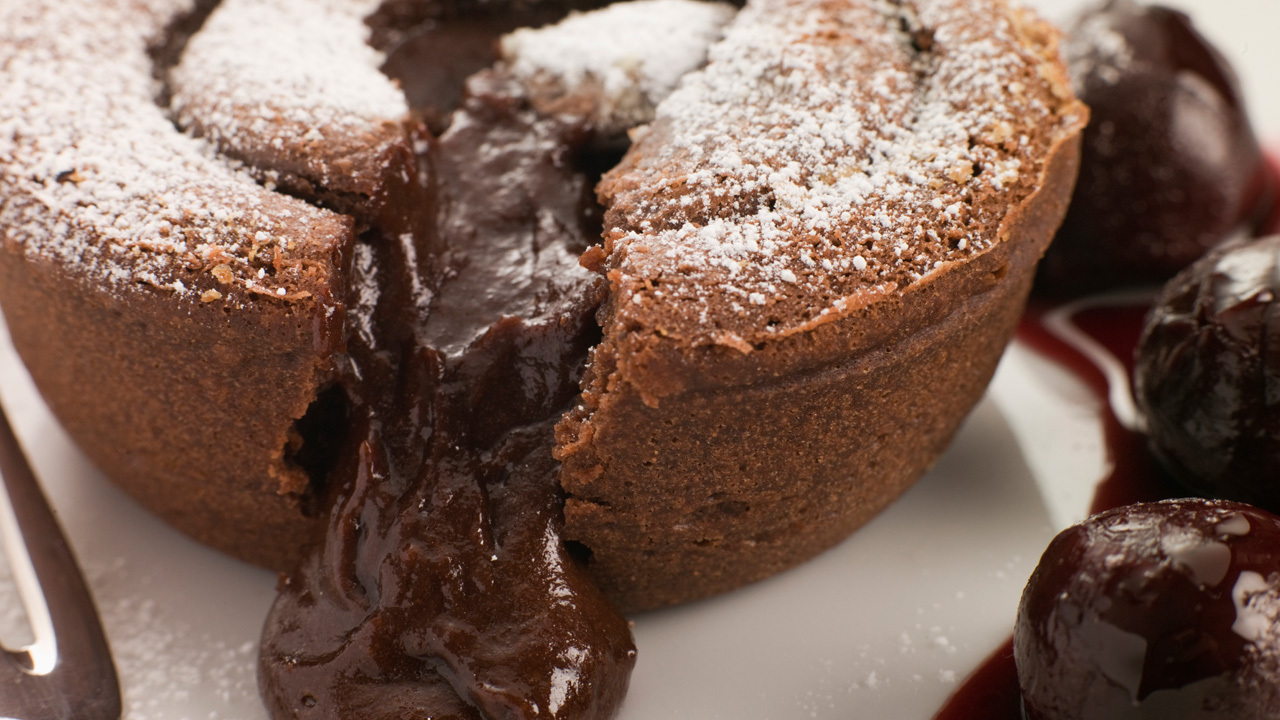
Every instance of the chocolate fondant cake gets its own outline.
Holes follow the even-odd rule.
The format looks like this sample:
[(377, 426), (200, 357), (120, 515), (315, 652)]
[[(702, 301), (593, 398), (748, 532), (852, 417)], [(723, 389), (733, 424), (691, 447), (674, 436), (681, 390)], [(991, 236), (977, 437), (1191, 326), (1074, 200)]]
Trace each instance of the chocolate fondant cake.
[[(103, 471), (159, 515), (204, 542), (257, 563), (287, 570), (351, 495), (332, 470), (353, 465), (363, 410), (430, 395), (426, 411), (469, 413), (461, 434), (482, 466), (508, 451), (563, 490), (563, 537), (610, 601), (623, 610), (660, 606), (724, 591), (790, 567), (837, 542), (881, 510), (933, 463), (985, 386), (1021, 310), (1035, 265), (1062, 217), (1074, 179), (1085, 110), (1070, 93), (1051, 27), (1001, 0), (751, 0), (744, 9), (655, 0), (579, 14), (539, 31), (588, 3), (235, 0), (76, 1), (6, 6), (0, 30), (0, 301), (16, 344), (53, 411)], [(445, 424), (415, 418), (422, 448), (437, 447)], [(552, 335), (561, 343), (550, 357), (528, 350)], [(415, 440), (404, 434), (386, 442), (412, 455)], [(445, 446), (425, 464), (461, 461)], [(392, 325), (396, 312), (419, 318), (409, 330)], [(505, 361), (469, 359), (500, 347)], [(521, 391), (494, 378), (521, 375)], [(369, 390), (374, 375), (397, 390)]]

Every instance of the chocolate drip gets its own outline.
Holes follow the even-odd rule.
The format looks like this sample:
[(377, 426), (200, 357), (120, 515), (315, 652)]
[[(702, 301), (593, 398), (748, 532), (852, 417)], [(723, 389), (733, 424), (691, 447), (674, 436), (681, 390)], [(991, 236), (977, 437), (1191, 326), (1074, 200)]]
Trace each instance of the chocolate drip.
[(599, 339), (593, 316), (604, 295), (600, 278), (578, 266), (578, 255), (599, 237), (599, 210), (591, 196), (592, 179), (575, 160), (590, 139), (589, 131), (566, 120), (537, 116), (499, 75), (484, 72), (469, 83), (467, 100), (438, 140), (422, 129), (419, 155), (394, 158), (386, 186), (375, 204), (375, 230), (356, 254), (344, 382), (353, 404), (351, 429), (332, 481), (326, 536), (286, 580), (266, 624), (260, 672), (264, 695), (274, 717), (409, 718), (608, 718), (624, 697), (635, 652), (626, 621), (613, 609), (561, 543), (562, 499), (551, 454), (554, 423), (575, 399), (588, 348)]

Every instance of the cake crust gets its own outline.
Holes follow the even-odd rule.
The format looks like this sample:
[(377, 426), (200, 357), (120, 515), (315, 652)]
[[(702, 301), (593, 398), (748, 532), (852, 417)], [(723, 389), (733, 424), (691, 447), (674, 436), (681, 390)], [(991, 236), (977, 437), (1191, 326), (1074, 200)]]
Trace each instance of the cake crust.
[[(674, 350), (645, 364), (637, 382), (624, 381), (599, 348), (587, 381), (586, 407), (568, 415), (559, 428), (566, 502), (566, 536), (592, 549), (590, 569), (608, 595), (628, 610), (665, 606), (716, 594), (792, 567), (839, 542), (894, 501), (941, 456), (965, 416), (982, 395), (1022, 313), (1035, 266), (1060, 223), (1075, 180), (1080, 151), (1078, 134), (1067, 134), (1049, 153), (1040, 189), (1011, 211), (1000, 228), (1001, 242), (985, 254), (906, 293), (871, 305), (754, 358), (715, 345), (683, 357)], [(655, 403), (637, 386), (651, 377), (686, 379)], [(837, 357), (823, 365), (812, 364), (810, 348), (823, 348)], [(741, 415), (748, 407), (752, 422), (727, 427), (722, 419)]]
[[(607, 274), (611, 294), (600, 317), (604, 335), (584, 382), (582, 401), (557, 427), (568, 536), (591, 550), (591, 570), (612, 600), (625, 609), (656, 607), (721, 592), (792, 566), (840, 540), (886, 506), (935, 461), (985, 386), (1019, 315), (1033, 269), (1061, 218), (1075, 175), (1085, 109), (1069, 94), (1051, 28), (998, 0), (923, 0), (916, 2), (765, 0), (740, 13), (704, 71), (667, 100), (599, 192), (608, 211), (604, 246), (587, 252), (583, 263)], [(394, 97), (362, 39), (364, 6), (321, 3), (362, 79), (378, 87), (353, 106), (312, 98), (343, 120), (317, 136), (278, 97), (311, 81), (287, 69), (266, 76), (247, 98), (211, 81), (206, 73), (255, 74), (217, 39), (241, 37), (230, 13), (238, 4), (286, 16), (309, 4), (290, 0), (227, 0), (172, 75), (174, 117), (195, 138), (176, 132), (153, 98), (147, 47), (191, 7), (175, 0), (147, 4), (102, 2), (90, 13), (44, 9), (8, 10), (12, 37), (51, 37), (61, 23), (83, 42), (48, 48), (15, 44), (7, 81), (0, 78), (0, 182), (0, 300), (17, 346), (53, 410), (100, 468), (158, 514), (204, 542), (260, 564), (287, 569), (318, 523), (305, 515), (310, 478), (290, 457), (296, 424), (328, 382), (341, 335), (351, 251), (368, 217), (340, 215), (272, 191), (275, 186), (346, 211), (369, 201), (408, 143)], [(723, 135), (770, 141), (732, 149), (700, 134), (698, 93), (725, 81), (753, 88), (768, 81), (789, 101), (837, 102), (839, 112), (778, 120), (752, 104)], [(963, 73), (987, 32), (956, 19), (977, 7), (1007, 34), (991, 56), (1010, 62), (1027, 101), (1003, 114), (985, 105)], [(940, 137), (895, 135), (943, 108), (912, 88), (933, 75), (956, 86), (943, 104), (982, 120), (979, 128), (939, 123)], [(118, 98), (99, 154), (74, 104), (110, 91)], [(762, 47), (801, 50), (771, 59), (735, 55), (772, 25), (781, 32)], [(85, 40), (132, 13), (144, 16), (117, 39)], [(889, 158), (895, 138), (913, 156), (882, 173), (869, 158)], [(838, 100), (845, 89), (867, 103), (854, 123)], [(156, 153), (128, 154), (139, 131), (160, 139)], [(158, 200), (141, 197), (147, 174), (165, 173)], [(32, 137), (32, 119), (51, 127), (60, 149)], [(878, 82), (847, 88), (864, 69), (883, 67)], [(879, 193), (885, 185), (924, 185), (920, 195)], [(785, 85), (792, 78), (836, 78), (822, 88)], [(88, 70), (112, 55), (124, 58), (111, 69)], [(784, 127), (791, 147), (761, 128)], [(732, 105), (733, 97), (703, 92), (704, 99)], [(54, 81), (85, 74), (85, 87)]]
[(328, 375), (328, 359), (315, 346), (314, 318), (309, 309), (266, 305), (233, 314), (198, 300), (188, 303), (184, 313), (174, 314), (171, 297), (144, 290), (128, 295), (101, 289), (53, 264), (0, 251), (0, 300), (13, 341), (51, 410), (95, 466), (154, 513), (201, 542), (262, 565), (281, 567), (294, 560), (300, 540), (312, 531), (313, 520), (302, 512), (312, 490), (307, 472), (288, 459), (292, 424), (304, 415)]
[(150, 50), (162, 44), (166, 29), (195, 8), (188, 2), (157, 0), (145, 6), (121, 2), (9, 4), (0, 9), (0, 47), (5, 48), (5, 71), (0, 76), (0, 300), (13, 340), (46, 401), (86, 454), (116, 483), (184, 532), (235, 555), (273, 566), (290, 562), (313, 521), (302, 516), (310, 479), (289, 457), (292, 428), (322, 385), (341, 334), (345, 266), (355, 234), (351, 219), (265, 189), (198, 141), (176, 132), (155, 99)]
[(794, 565), (839, 541), (880, 511), (934, 463), (986, 386), (1021, 313), (1033, 270), (1062, 218), (1078, 167), (1079, 135), (1088, 113), (1071, 95), (1057, 51), (1057, 34), (1043, 22), (998, 0), (818, 4), (770, 0), (744, 8), (704, 70), (685, 80), (598, 189), (607, 209), (604, 250), (595, 257), (610, 280), (610, 296), (601, 314), (605, 340), (594, 351), (581, 405), (559, 425), (568, 537), (591, 549), (591, 571), (626, 610), (667, 605), (716, 594)]

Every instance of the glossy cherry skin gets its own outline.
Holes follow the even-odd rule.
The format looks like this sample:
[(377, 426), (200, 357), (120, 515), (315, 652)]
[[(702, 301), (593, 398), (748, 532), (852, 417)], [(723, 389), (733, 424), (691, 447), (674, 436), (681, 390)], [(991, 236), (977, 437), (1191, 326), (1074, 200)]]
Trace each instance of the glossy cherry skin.
[(1072, 294), (1119, 286), (1160, 283), (1230, 236), (1260, 227), (1274, 201), (1274, 180), (1249, 123), (1235, 75), (1225, 59), (1194, 28), (1185, 14), (1165, 8), (1116, 0), (1079, 18), (1065, 50), (1077, 92), (1091, 110), (1091, 120), (1084, 133), (1080, 175), (1066, 218), (1041, 265), (1038, 287), (1041, 292)]
[(1050, 544), (1023, 593), (1015, 630), (1014, 652), (1027, 720), (1265, 720), (1280, 716), (1280, 518), (1265, 511), (1235, 502), (1188, 499), (1125, 506), (1099, 514), (1062, 532)]
[(1280, 302), (1280, 235), (1262, 239), (1234, 243), (1217, 250), (1174, 278), (1164, 289), (1148, 317), (1135, 356), (1135, 396), (1146, 418), (1150, 447), (1175, 478), (1198, 495), (1236, 499), (1280, 512)]

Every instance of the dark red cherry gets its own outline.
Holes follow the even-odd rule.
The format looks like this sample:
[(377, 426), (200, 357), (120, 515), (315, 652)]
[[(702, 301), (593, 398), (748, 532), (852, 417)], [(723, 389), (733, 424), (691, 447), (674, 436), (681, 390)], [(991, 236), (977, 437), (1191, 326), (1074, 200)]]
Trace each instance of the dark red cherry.
[(1067, 216), (1040, 267), (1039, 290), (1072, 293), (1163, 281), (1230, 236), (1260, 226), (1273, 202), (1274, 180), (1249, 123), (1235, 75), (1224, 58), (1193, 27), (1186, 14), (1158, 6), (1146, 7), (1127, 0), (1115, 0), (1079, 18), (1064, 49), (1077, 93), (1091, 107), (1091, 119), (1084, 133), (1080, 174)]
[(1175, 478), (1198, 495), (1231, 498), (1280, 512), (1280, 253), (1280, 235), (1258, 240), (1235, 242), (1212, 253), (1170, 281), (1148, 317), (1135, 355), (1135, 396), (1146, 419), (1150, 447)]
[(1125, 506), (1099, 514), (1060, 533), (1048, 547), (1022, 595), (1015, 631), (1014, 652), (1027, 720), (1274, 720), (1280, 713), (1280, 518), (1265, 511), (1235, 502), (1189, 499)]

